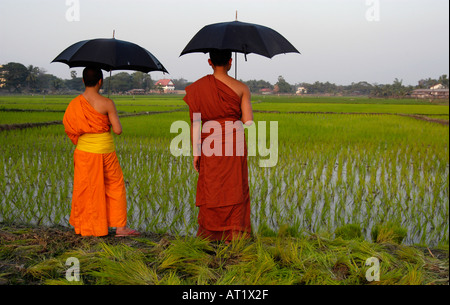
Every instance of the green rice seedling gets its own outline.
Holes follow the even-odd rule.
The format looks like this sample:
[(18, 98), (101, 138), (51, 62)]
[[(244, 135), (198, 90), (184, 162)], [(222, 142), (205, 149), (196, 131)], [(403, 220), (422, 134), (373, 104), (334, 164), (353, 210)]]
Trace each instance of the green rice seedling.
[(323, 206), (321, 210), (321, 214), (320, 218), (321, 228), (327, 230), (327, 231), (331, 231), (331, 221), (329, 221), (330, 217), (331, 203), (331, 197), (334, 195), (327, 192), (326, 191), (323, 195)]
[(417, 265), (412, 265), (406, 264), (407, 273), (400, 279), (399, 284), (402, 285), (422, 285), (424, 280), (424, 275), (422, 269), (422, 267)]
[(339, 227), (335, 230), (335, 235), (337, 239), (339, 237), (345, 240), (357, 240), (362, 238), (362, 233), (361, 226), (358, 224), (350, 224)]
[(278, 235), (280, 237), (300, 237), (302, 234), (301, 222), (297, 216), (296, 218), (289, 222), (289, 224), (285, 224), (280, 226), (279, 228)]
[(424, 266), (425, 262), (425, 260), (422, 253), (418, 249), (411, 247), (401, 246), (395, 251), (395, 255), (400, 259), (405, 262), (407, 262), (413, 265)]
[(173, 241), (169, 247), (160, 254), (160, 258), (161, 262), (159, 266), (160, 270), (171, 269), (181, 273), (191, 281), (197, 284), (205, 284), (216, 279), (217, 275), (208, 268), (210, 261), (210, 257), (206, 252), (214, 252), (208, 241), (195, 238), (187, 238), (180, 238)]
[(258, 227), (258, 235), (266, 237), (276, 237), (277, 235), (277, 233), (266, 223), (268, 222), (261, 222)]
[(58, 121), (62, 121), (64, 113), (52, 112), (25, 112), (21, 111), (17, 112), (8, 111), (6, 112), (0, 111), (0, 125), (8, 125), (30, 123), (38, 123)]
[(49, 259), (42, 261), (42, 262), (30, 267), (26, 270), (27, 274), (33, 277), (34, 278), (42, 279), (51, 278), (56, 278), (60, 277), (64, 268), (64, 267), (61, 261), (55, 258), (56, 259)]
[(185, 282), (175, 273), (177, 272), (172, 271), (165, 274), (159, 280), (159, 285), (183, 285)]
[(373, 241), (379, 243), (392, 243), (401, 244), (407, 235), (407, 231), (394, 222), (389, 222), (382, 224), (378, 224), (373, 227), (371, 234)]
[(124, 285), (139, 285), (158, 284), (159, 282), (158, 276), (155, 270), (150, 267), (143, 254), (125, 245), (111, 246), (103, 243), (101, 246), (102, 250), (99, 254), (99, 260), (98, 262), (100, 267), (98, 271), (92, 271), (88, 274), (96, 278), (97, 283), (101, 284)]
[(287, 268), (282, 268), (278, 267), (276, 262), (275, 262), (270, 250), (264, 246), (259, 238), (252, 248), (252, 254), (253, 258), (240, 263), (227, 266), (225, 273), (222, 278), (218, 283), (221, 285), (225, 284), (230, 285), (230, 284), (253, 285), (270, 285), (277, 284), (281, 285), (292, 284), (296, 281), (297, 275), (294, 271)]

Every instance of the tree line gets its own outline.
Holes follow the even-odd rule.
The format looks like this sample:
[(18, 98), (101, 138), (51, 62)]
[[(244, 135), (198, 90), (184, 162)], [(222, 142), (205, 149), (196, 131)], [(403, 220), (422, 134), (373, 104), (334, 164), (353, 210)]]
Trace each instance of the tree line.
[(403, 80), (395, 79), (392, 84), (371, 84), (365, 81), (354, 82), (349, 85), (338, 85), (328, 82), (303, 83), (289, 84), (282, 75), (278, 77), (278, 82), (274, 85), (272, 85), (266, 81), (262, 80), (251, 80), (245, 82), (249, 87), (252, 92), (260, 92), (264, 89), (268, 89), (275, 93), (283, 93), (292, 94), (296, 93), (299, 88), (303, 88), (308, 94), (351, 95), (362, 95), (376, 97), (404, 97), (416, 89), (428, 89), (435, 85), (440, 84), (449, 89), (449, 80), (447, 75), (443, 75), (436, 79), (429, 78), (420, 80), (416, 86), (408, 85), (407, 86), (403, 84)]
[[(363, 95), (377, 97), (403, 97), (415, 89), (422, 89), (429, 88), (440, 83), (447, 89), (449, 85), (449, 81), (447, 75), (443, 75), (436, 79), (429, 78), (419, 80), (416, 86), (404, 86), (403, 81), (396, 78), (392, 84), (371, 84), (365, 81), (362, 81), (348, 85), (338, 85), (328, 82), (302, 83), (289, 84), (282, 75), (278, 77), (278, 81), (274, 84), (264, 80), (253, 80), (243, 81), (250, 89), (251, 93), (261, 93), (264, 89), (273, 93), (290, 94), (295, 94), (299, 88), (303, 87), (308, 94), (349, 95)], [(71, 79), (62, 79), (49, 73), (44, 69), (32, 65), (26, 66), (20, 63), (10, 62), (0, 67), (0, 91), (11, 93), (26, 93), (47, 94), (56, 93), (61, 94), (77, 92), (84, 90), (84, 86), (82, 81), (82, 77), (77, 75), (76, 71), (71, 71)], [(157, 93), (159, 88), (157, 87), (149, 74), (138, 72), (131, 73), (121, 72), (112, 76), (111, 78), (107, 75), (104, 81), (104, 89), (109, 90), (113, 93), (124, 93), (133, 89), (142, 89), (146, 92), (153, 90)], [(183, 78), (178, 79), (171, 79), (175, 86), (175, 90), (183, 90), (192, 83)]]
[[(10, 62), (0, 68), (0, 89), (12, 93), (37, 93), (41, 94), (56, 93), (69, 93), (73, 91), (79, 92), (85, 89), (82, 81), (82, 77), (77, 75), (76, 71), (70, 71), (71, 79), (62, 79), (49, 73), (44, 69), (30, 65), (27, 67), (19, 63)], [(149, 74), (138, 72), (131, 74), (125, 72), (114, 75), (110, 81), (109, 76), (104, 79), (104, 89), (111, 85), (112, 92), (127, 91), (133, 89), (142, 89), (149, 90), (154, 88), (153, 80)]]

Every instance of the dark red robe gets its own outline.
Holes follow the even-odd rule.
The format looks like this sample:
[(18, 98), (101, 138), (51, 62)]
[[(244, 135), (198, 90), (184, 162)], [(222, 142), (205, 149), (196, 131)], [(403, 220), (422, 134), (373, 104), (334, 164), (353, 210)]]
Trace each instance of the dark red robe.
[[(200, 170), (197, 185), (196, 204), (199, 208), (198, 223), (199, 223), (198, 236), (214, 240), (231, 240), (238, 236), (249, 237), (251, 230), (250, 211), (250, 201), (248, 179), (247, 152), (244, 134), (244, 129), (240, 120), (242, 116), (241, 105), (241, 98), (228, 86), (211, 75), (207, 75), (186, 88), (186, 95), (183, 100), (189, 105), (192, 124), (194, 113), (200, 113), (204, 132), (206, 122), (215, 121), (221, 126), (221, 138), (213, 137), (214, 129), (209, 133), (202, 133), (202, 154), (200, 160)], [(205, 156), (205, 144), (213, 148), (218, 144), (222, 143), (222, 153)], [(224, 128), (233, 124), (236, 128)], [(244, 147), (240, 152), (237, 147)]]

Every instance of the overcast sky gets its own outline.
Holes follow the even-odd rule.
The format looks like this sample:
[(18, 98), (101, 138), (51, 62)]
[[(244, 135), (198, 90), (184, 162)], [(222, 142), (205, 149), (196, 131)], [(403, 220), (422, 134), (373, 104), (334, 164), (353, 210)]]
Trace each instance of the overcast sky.
[[(15, 62), (42, 67), (48, 72), (65, 79), (70, 78), (70, 71), (75, 70), (81, 75), (81, 69), (70, 69), (62, 63), (50, 63), (60, 52), (70, 45), (81, 40), (112, 37), (113, 30), (117, 31), (116, 38), (136, 43), (147, 49), (160, 60), (170, 73), (167, 78), (183, 78), (193, 81), (211, 72), (204, 54), (179, 55), (191, 38), (204, 26), (208, 24), (234, 20), (237, 9), (239, 21), (261, 24), (273, 28), (290, 41), (302, 54), (277, 55), (272, 60), (252, 53), (245, 62), (243, 56), (238, 56), (238, 78), (245, 80), (264, 79), (274, 84), (280, 74), (290, 83), (325, 81), (343, 85), (361, 81), (383, 84), (392, 83), (395, 78), (402, 79), (405, 84), (416, 85), (418, 80), (429, 77), (436, 78), (449, 72), (449, 0), (443, 0), (157, 0), (78, 0), (80, 16), (66, 13), (75, 11), (76, 0), (5, 0), (0, 0), (0, 64)], [(158, 72), (150, 72), (153, 79), (160, 79), (163, 75)], [(79, 21), (69, 21), (74, 18), (79, 17)]]

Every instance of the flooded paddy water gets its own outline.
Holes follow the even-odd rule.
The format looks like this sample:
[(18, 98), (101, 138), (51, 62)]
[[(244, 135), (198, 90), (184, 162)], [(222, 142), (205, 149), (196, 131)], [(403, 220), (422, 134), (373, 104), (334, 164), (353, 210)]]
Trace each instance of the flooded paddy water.
[[(288, 228), (292, 235), (325, 232), (333, 234), (337, 228), (347, 224), (358, 224), (361, 228), (363, 237), (370, 241), (372, 230), (376, 225), (390, 222), (406, 229), (407, 235), (403, 242), (407, 244), (424, 244), (432, 246), (448, 242), (449, 216), (449, 175), (448, 126), (417, 120), (411, 117), (358, 115), (256, 113), (255, 121), (278, 121), (278, 161), (276, 166), (267, 168), (260, 167), (261, 156), (249, 156), (249, 180), (252, 211), (251, 215), (253, 232), (273, 231)], [(180, 235), (195, 235), (197, 228), (197, 210), (195, 200), (197, 175), (192, 166), (192, 157), (173, 157), (170, 152), (170, 142), (175, 135), (170, 133), (170, 125), (177, 120), (188, 120), (188, 112), (184, 111), (122, 118), (125, 134), (115, 138), (117, 151), (126, 181), (129, 225), (142, 231)], [(70, 226), (68, 222), (70, 213), (73, 172), (73, 146), (65, 135), (61, 125), (0, 132), (0, 222), (12, 221), (33, 224)], [(267, 108), (270, 103), (258, 103)]]

